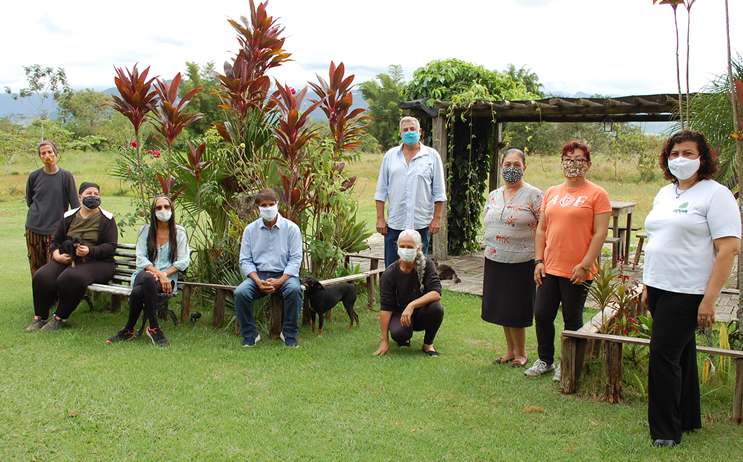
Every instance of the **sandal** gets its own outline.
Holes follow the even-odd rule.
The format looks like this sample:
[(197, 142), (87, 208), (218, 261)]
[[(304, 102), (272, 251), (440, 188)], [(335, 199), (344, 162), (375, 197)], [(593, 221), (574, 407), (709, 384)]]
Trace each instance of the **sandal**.
[(521, 367), (525, 367), (529, 362), (528, 356), (523, 362), (515, 361), (513, 363), (511, 366), (511, 367), (516, 368)]
[(501, 357), (496, 359), (491, 363), (495, 365), (506, 364), (510, 362), (514, 361), (515, 358), (512, 358), (508, 359), (504, 357)]
[(430, 357), (435, 357), (439, 356), (439, 352), (434, 349), (432, 350), (422, 350), (424, 353)]

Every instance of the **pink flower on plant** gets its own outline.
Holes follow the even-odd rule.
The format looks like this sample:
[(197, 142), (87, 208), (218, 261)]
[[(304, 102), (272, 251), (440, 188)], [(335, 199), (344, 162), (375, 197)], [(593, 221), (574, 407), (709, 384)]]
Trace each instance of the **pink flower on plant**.
[(294, 95), (296, 94), (296, 90), (294, 88), (290, 88), (291, 94)]
[[(151, 153), (154, 159), (155, 158), (160, 158), (161, 154), (160, 151), (156, 150), (153, 151)], [(149, 151), (148, 152), (149, 154)]]
[(135, 141), (133, 141), (132, 143), (131, 141), (131, 146), (135, 148), (137, 147), (137, 145)]

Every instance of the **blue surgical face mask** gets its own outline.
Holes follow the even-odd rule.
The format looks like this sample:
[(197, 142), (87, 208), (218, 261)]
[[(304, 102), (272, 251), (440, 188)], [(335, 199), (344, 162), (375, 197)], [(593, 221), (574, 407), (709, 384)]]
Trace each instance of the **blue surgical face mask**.
[(402, 135), (402, 140), (404, 144), (409, 145), (414, 145), (419, 142), (420, 137), (420, 133), (417, 131), (409, 131), (407, 132), (403, 132)]

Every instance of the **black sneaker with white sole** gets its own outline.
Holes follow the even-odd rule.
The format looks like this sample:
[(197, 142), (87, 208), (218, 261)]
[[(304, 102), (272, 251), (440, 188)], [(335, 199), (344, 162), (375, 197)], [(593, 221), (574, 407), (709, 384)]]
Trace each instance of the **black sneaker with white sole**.
[(167, 347), (170, 346), (170, 343), (165, 337), (160, 326), (155, 329), (150, 328), (152, 327), (148, 327), (146, 331), (148, 337), (152, 340), (153, 344)]

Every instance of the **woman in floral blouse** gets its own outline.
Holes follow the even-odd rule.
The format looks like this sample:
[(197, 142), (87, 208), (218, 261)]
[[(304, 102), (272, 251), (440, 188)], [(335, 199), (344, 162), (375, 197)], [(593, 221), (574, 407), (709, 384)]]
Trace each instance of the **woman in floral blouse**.
[(543, 193), (522, 180), (526, 168), (525, 157), (522, 151), (510, 148), (504, 155), (501, 165), (502, 175), (506, 185), (491, 192), (486, 202), (484, 222), (486, 244), (483, 287), (482, 320), (503, 326), (507, 344), (507, 353), (495, 360), (494, 364), (512, 363), (512, 367), (523, 367), (529, 364), (525, 349), (525, 329), (533, 324), (533, 318), (536, 286), (534, 278), (534, 240), (541, 209)]

